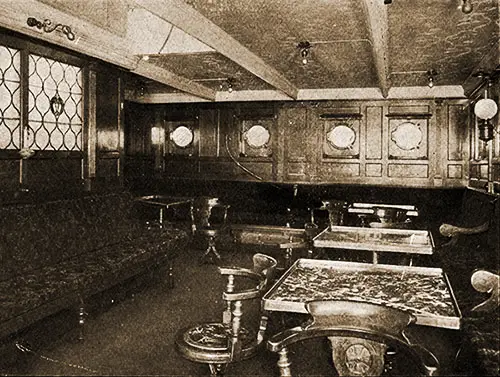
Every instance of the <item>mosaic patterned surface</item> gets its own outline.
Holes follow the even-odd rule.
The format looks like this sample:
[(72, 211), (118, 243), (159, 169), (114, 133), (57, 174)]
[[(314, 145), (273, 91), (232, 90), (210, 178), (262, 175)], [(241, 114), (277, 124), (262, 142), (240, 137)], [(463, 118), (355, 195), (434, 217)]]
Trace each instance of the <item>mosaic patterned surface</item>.
[(366, 271), (344, 271), (327, 268), (298, 266), (294, 272), (290, 274), (269, 298), (271, 300), (282, 301), (303, 302), (315, 300), (344, 300), (363, 301), (390, 306), (396, 308), (410, 311), (416, 314), (421, 313), (443, 316), (455, 316), (455, 309), (445, 282), (441, 276), (430, 276), (409, 272), (404, 273), (400, 272), (370, 270)]

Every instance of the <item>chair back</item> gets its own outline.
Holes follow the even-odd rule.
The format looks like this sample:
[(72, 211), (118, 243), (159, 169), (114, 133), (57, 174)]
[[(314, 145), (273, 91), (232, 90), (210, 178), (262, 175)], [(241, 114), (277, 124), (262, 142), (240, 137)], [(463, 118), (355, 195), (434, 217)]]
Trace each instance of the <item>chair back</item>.
[[(230, 325), (231, 333), (228, 339), (229, 348), (231, 349), (231, 360), (234, 361), (248, 357), (248, 352), (253, 353), (262, 342), (267, 325), (267, 317), (265, 313), (261, 313), (259, 328), (253, 338), (251, 347), (243, 347), (248, 340), (241, 337), (248, 337), (247, 333), (242, 332), (241, 320), (243, 315), (243, 301), (259, 299), (263, 296), (272, 281), (277, 262), (274, 258), (264, 254), (257, 253), (253, 257), (253, 270), (236, 267), (219, 267), (220, 274), (228, 276), (226, 288), (223, 294), (223, 298), (226, 302), (226, 309), (223, 314), (223, 323)], [(236, 282), (237, 277), (252, 281), (255, 285), (249, 288), (238, 289)]]
[(378, 375), (383, 371), (385, 360), (384, 354), (389, 347), (405, 352), (420, 370), (421, 374), (434, 375), (438, 373), (439, 363), (434, 355), (419, 344), (418, 340), (404, 332), (409, 325), (415, 321), (414, 316), (408, 312), (398, 309), (372, 303), (341, 300), (332, 300), (328, 301), (312, 301), (306, 304), (306, 308), (313, 320), (298, 327), (287, 329), (273, 336), (267, 343), (269, 350), (279, 353), (278, 365), (281, 376), (291, 376), (291, 363), (288, 357), (288, 346), (313, 338), (325, 337), (330, 340), (332, 347), (332, 356), (339, 376), (356, 375)]
[(277, 260), (265, 254), (258, 253), (253, 256), (253, 271), (261, 275), (264, 280), (261, 283), (263, 289), (267, 289), (272, 282), (274, 277), (277, 264)]
[(193, 200), (192, 213), (193, 232), (205, 229), (218, 229), (222, 227), (226, 224), (229, 205), (223, 204), (218, 198), (212, 197), (198, 197)]
[(313, 322), (306, 328), (311, 330), (318, 329), (343, 329), (352, 331), (356, 333), (371, 334), (377, 337), (384, 337), (389, 336), (395, 339), (405, 341), (402, 334), (405, 328), (411, 323), (415, 321), (415, 317), (408, 312), (398, 309), (366, 302), (362, 302), (343, 300), (327, 300), (323, 301), (313, 301), (306, 304), (306, 308), (313, 318)]

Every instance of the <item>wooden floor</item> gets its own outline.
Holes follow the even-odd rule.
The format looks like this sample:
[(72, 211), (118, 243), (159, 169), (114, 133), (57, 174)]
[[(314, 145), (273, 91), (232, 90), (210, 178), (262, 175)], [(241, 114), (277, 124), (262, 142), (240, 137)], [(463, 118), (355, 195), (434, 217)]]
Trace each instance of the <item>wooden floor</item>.
[[(101, 296), (89, 311), (85, 328), (85, 341), (78, 341), (72, 318), (68, 313), (63, 313), (35, 327), (17, 342), (24, 352), (16, 347), (15, 341), (5, 344), (2, 351), (6, 355), (0, 362), (0, 375), (7, 375), (208, 375), (208, 368), (204, 365), (193, 363), (182, 358), (174, 349), (174, 337), (177, 329), (197, 322), (218, 319), (221, 311), (221, 293), (222, 283), (213, 264), (198, 264), (199, 250), (189, 249), (178, 258), (176, 265), (176, 285), (170, 291), (161, 275), (156, 279), (141, 279), (131, 283), (126, 290), (113, 291)], [(293, 350), (291, 355), (297, 375), (337, 375), (332, 365), (327, 341), (314, 339)], [(251, 376), (278, 376), (275, 355), (264, 349), (258, 356), (250, 360), (233, 364), (228, 369), (228, 375)], [(225, 264), (231, 264), (250, 267), (253, 252), (263, 252), (278, 255), (279, 250), (246, 247), (241, 249), (222, 250)], [(446, 332), (428, 332), (432, 342), (439, 344), (445, 358), (449, 358), (458, 342), (454, 335)], [(413, 375), (413, 370), (402, 367), (393, 371), (390, 375)], [(280, 319), (272, 317), (269, 331), (276, 331), (282, 323)], [(463, 372), (447, 370), (444, 375), (467, 375)], [(62, 336), (54, 335), (63, 332)], [(63, 327), (70, 331), (62, 331)]]

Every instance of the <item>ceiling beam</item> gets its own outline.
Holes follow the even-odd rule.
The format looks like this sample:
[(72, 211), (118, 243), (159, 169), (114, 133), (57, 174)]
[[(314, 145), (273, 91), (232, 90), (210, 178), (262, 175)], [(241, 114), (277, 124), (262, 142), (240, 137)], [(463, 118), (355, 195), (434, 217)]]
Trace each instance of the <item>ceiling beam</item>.
[(160, 7), (157, 0), (134, 0), (135, 4), (162, 18), (185, 32), (211, 47), (221, 54), (227, 57), (247, 70), (284, 93), (291, 98), (296, 99), (298, 94), (298, 89), (278, 71), (270, 66), (231, 36), (182, 0), (163, 0)]
[(372, 51), (380, 89), (384, 98), (388, 97), (389, 89), (389, 68), (388, 33), (388, 25), (387, 6), (382, 0), (361, 0), (363, 4), (363, 7), (370, 33), (370, 40), (372, 44)]
[(195, 96), (208, 100), (215, 101), (216, 97), (216, 91), (198, 83), (190, 80), (182, 76), (180, 76), (154, 64), (147, 62), (141, 59), (135, 68), (130, 71), (139, 75), (170, 86), (188, 93)]
[[(390, 89), (387, 97), (383, 97), (379, 88), (353, 88), (331, 89), (307, 89), (299, 90), (298, 96), (298, 100), (303, 101), (332, 100), (364, 101), (369, 100), (395, 100), (408, 99), (412, 100), (421, 99), (449, 99), (466, 100), (463, 90), (461, 85), (441, 86), (437, 85), (432, 88), (427, 86), (407, 87), (402, 88), (394, 87)], [(274, 90), (258, 90), (240, 91), (236, 90), (231, 93), (224, 91), (216, 91), (215, 102), (240, 102), (263, 101), (286, 101), (288, 97), (280, 91)], [(134, 102), (154, 104), (173, 103), (199, 103), (209, 102), (205, 99), (184, 93), (170, 93), (166, 92), (146, 93), (141, 95), (131, 92), (127, 95), (127, 99)]]

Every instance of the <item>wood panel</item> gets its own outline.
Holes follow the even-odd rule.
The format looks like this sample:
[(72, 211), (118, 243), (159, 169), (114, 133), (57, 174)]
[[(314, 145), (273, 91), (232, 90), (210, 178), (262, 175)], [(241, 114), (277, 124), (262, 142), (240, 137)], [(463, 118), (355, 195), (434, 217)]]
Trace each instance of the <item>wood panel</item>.
[(56, 187), (60, 188), (66, 186), (80, 186), (82, 181), (82, 170), (81, 172), (82, 163), (80, 158), (49, 158), (45, 159), (32, 159), (23, 161), (23, 168), (26, 179), (25, 186), (36, 191), (40, 191), (41, 188), (46, 189)]
[(123, 167), (121, 162), (124, 154), (124, 140), (121, 109), (120, 78), (117, 73), (108, 69), (104, 68), (97, 72), (96, 95), (96, 125), (97, 141), (96, 150), (97, 154), (96, 169), (96, 177), (117, 177), (122, 176), (122, 171)]
[(383, 126), (383, 108), (380, 106), (367, 106), (366, 111), (366, 120), (365, 124), (366, 130), (365, 129), (366, 137), (365, 141), (366, 159), (369, 160), (380, 160), (382, 157), (382, 148)]
[(296, 181), (305, 181), (309, 180), (310, 152), (308, 140), (311, 138), (311, 132), (314, 136), (314, 129), (308, 121), (308, 112), (306, 107), (287, 107), (280, 112), (281, 121), (280, 124), (283, 130), (283, 134), (284, 138), (283, 143), (283, 162), (285, 169), (285, 180)]
[(216, 109), (201, 109), (199, 115), (199, 120), (198, 124), (199, 130), (199, 155), (203, 157), (211, 156), (215, 157), (219, 156), (220, 147), (219, 138), (220, 131), (219, 122), (220, 112)]
[(463, 161), (464, 146), (467, 136), (467, 118), (468, 114), (463, 105), (459, 104), (460, 105), (449, 105), (448, 108), (447, 136), (448, 152), (448, 161)]
[(152, 156), (151, 141), (151, 129), (154, 123), (154, 112), (146, 106), (133, 103), (127, 103), (126, 106), (125, 132), (127, 137), (125, 139), (125, 154), (128, 156)]
[(21, 165), (20, 161), (16, 159), (10, 160), (0, 160), (0, 191), (14, 191), (18, 189), (20, 184), (20, 171)]
[[(196, 106), (190, 105), (181, 111), (192, 113), (199, 111), (200, 144), (204, 156), (189, 156), (185, 160), (167, 158), (165, 162), (165, 176), (186, 177), (204, 179), (262, 180), (274, 182), (327, 184), (331, 183), (418, 187), (458, 187), (464, 185), (468, 175), (467, 148), (466, 113), (460, 100), (439, 101), (439, 106), (432, 100), (405, 100), (361, 101), (286, 102), (278, 105), (274, 103), (238, 104), (219, 104), (201, 105), (196, 111)], [(273, 139), (271, 145), (263, 155), (242, 155), (241, 138), (245, 119), (259, 122), (260, 117), (270, 116), (274, 113), (278, 115), (270, 129)], [(347, 115), (350, 121), (355, 120), (356, 144), (346, 153), (328, 152), (325, 157), (325, 138), (332, 124), (342, 123)], [(405, 149), (395, 145), (392, 136), (398, 126), (410, 121), (415, 123), (421, 132), (418, 148)], [(173, 107), (165, 106), (163, 111), (170, 112)], [(478, 175), (486, 173), (479, 168)], [(176, 105), (178, 112), (181, 105)]]
[(428, 164), (405, 164), (401, 163), (397, 164), (391, 162), (388, 166), (388, 177), (393, 178), (429, 178), (429, 168)]
[(324, 182), (332, 182), (345, 181), (344, 178), (360, 177), (361, 174), (360, 165), (359, 163), (347, 163), (344, 161), (340, 161), (338, 162), (330, 162), (322, 164), (322, 165), (319, 171), (320, 176), (322, 177)]

